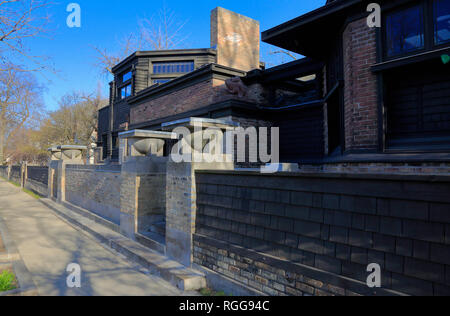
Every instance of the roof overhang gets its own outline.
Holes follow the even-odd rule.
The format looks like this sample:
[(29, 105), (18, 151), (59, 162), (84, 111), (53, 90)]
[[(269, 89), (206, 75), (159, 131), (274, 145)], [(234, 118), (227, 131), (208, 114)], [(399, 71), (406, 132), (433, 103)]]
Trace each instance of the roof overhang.
[(277, 83), (288, 80), (294, 80), (298, 78), (314, 74), (316, 74), (322, 70), (324, 66), (323, 62), (314, 60), (309, 58), (303, 58), (298, 60), (277, 66), (264, 70), (254, 70), (248, 73), (246, 77), (241, 79), (248, 85), (253, 83), (270, 84)]
[(209, 48), (205, 48), (203, 49), (182, 49), (166, 50), (144, 51), (137, 51), (132, 54), (120, 62), (112, 68), (112, 72), (114, 73), (123, 71), (123, 69), (127, 68), (131, 62), (139, 58), (145, 58), (168, 57), (172, 57), (176, 56), (177, 57), (182, 56), (186, 57), (204, 55), (216, 55), (217, 53), (215, 49)]
[(262, 40), (267, 43), (294, 52), (310, 57), (324, 56), (330, 44), (330, 40), (339, 32), (350, 14), (360, 9), (361, 14), (366, 12), (366, 8), (364, 4), (369, 1), (361, 0), (336, 0), (306, 14), (268, 30), (262, 33)]
[(163, 84), (157, 85), (153, 85), (139, 92), (134, 96), (130, 97), (127, 101), (130, 106), (140, 104), (149, 100), (158, 98), (164, 95), (169, 94), (204, 81), (215, 79), (225, 80), (234, 77), (244, 77), (247, 72), (216, 64), (208, 64), (198, 69)]

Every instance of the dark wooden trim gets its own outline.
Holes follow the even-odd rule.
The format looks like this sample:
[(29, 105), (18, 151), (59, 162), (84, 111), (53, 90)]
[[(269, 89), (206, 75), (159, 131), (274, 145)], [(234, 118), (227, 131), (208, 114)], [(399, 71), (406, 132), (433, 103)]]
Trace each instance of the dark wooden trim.
[(226, 79), (238, 76), (242, 77), (245, 76), (246, 72), (223, 66), (215, 64), (209, 64), (199, 69), (161, 85), (151, 86), (141, 91), (135, 96), (129, 99), (130, 106), (138, 105), (143, 102), (151, 100), (174, 92), (196, 84), (200, 82), (215, 78), (220, 79)]
[[(415, 181), (433, 183), (450, 183), (450, 175), (418, 175), (400, 174), (366, 173), (368, 174), (341, 172), (343, 173), (327, 172), (280, 172), (273, 174), (264, 174), (257, 169), (255, 170), (195, 170), (196, 174), (234, 175), (245, 175), (257, 177), (290, 178), (304, 178), (327, 179), (337, 179), (342, 180), (346, 179), (355, 180), (406, 181)], [(295, 191), (301, 191), (302, 189), (288, 183), (284, 181), (282, 185), (286, 188), (278, 188)], [(372, 196), (372, 195), (377, 196), (372, 192), (365, 192), (363, 188), (359, 188), (360, 194)], [(393, 198), (399, 198), (394, 192), (390, 192), (389, 196)], [(255, 182), (254, 185), (264, 187), (264, 184), (259, 182)], [(446, 201), (450, 201), (450, 197), (447, 195), (443, 196)], [(399, 161), (391, 161), (395, 163)]]
[(441, 55), (450, 53), (450, 47), (442, 48), (410, 56), (398, 58), (393, 60), (388, 61), (379, 63), (371, 67), (372, 72), (379, 72), (416, 63), (421, 62), (428, 61), (434, 58), (440, 57)]
[[(244, 117), (256, 119), (268, 119), (265, 113), (258, 108), (252, 103), (235, 100), (229, 100), (227, 101), (213, 104), (197, 109), (166, 117), (142, 123), (130, 125), (130, 129), (160, 129), (162, 123), (179, 120), (184, 118), (193, 117), (207, 117), (211, 118), (235, 115), (239, 115), (240, 117)], [(222, 113), (218, 116), (214, 115), (214, 113)]]
[(362, 2), (361, 0), (338, 0), (314, 10), (294, 19), (277, 26), (266, 31), (262, 32), (262, 41), (271, 44), (277, 36), (310, 23), (323, 19), (332, 14), (340, 12)]
[(121, 72), (123, 68), (128, 67), (130, 62), (131, 62), (138, 58), (152, 58), (161, 56), (162, 57), (175, 57), (184, 58), (192, 56), (196, 56), (209, 55), (216, 56), (217, 54), (216, 50), (209, 48), (203, 49), (196, 49), (174, 50), (148, 51), (139, 51), (135, 52), (123, 60), (118, 64), (112, 68), (113, 73)]
[(246, 76), (241, 79), (248, 85), (255, 83), (271, 84), (276, 83), (283, 80), (295, 79), (301, 77), (309, 75), (314, 74), (321, 71), (324, 66), (324, 63), (320, 61), (316, 61), (310, 58), (303, 58), (298, 60), (284, 64), (264, 70), (255, 70), (248, 72)]

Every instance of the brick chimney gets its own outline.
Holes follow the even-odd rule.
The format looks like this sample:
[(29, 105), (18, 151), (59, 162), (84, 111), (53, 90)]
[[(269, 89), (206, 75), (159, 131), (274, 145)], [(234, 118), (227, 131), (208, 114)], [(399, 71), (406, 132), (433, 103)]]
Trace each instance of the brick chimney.
[(247, 71), (260, 68), (260, 26), (258, 21), (225, 9), (218, 7), (211, 12), (211, 47), (217, 48), (217, 63), (221, 65), (226, 66), (240, 70)]

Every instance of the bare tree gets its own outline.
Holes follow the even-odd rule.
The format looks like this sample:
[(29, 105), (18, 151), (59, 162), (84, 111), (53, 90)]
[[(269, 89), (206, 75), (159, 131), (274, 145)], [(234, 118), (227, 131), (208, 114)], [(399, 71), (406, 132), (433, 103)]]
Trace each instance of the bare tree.
[(286, 56), (293, 61), (297, 60), (298, 58), (298, 56), (296, 54), (286, 50), (276, 50), (278, 51), (273, 51), (268, 54), (273, 55), (284, 55)]
[[(11, 58), (16, 57), (23, 59), (31, 60), (36, 66), (36, 70), (40, 70), (48, 67), (44, 64), (48, 61), (46, 57), (33, 55), (30, 50), (26, 47), (26, 40), (36, 37), (46, 32), (46, 27), (49, 21), (48, 15), (44, 14), (45, 9), (49, 6), (48, 0), (0, 0), (0, 47), (1, 61), (0, 70), (6, 71), (12, 66), (12, 62)], [(21, 67), (15, 66), (16, 70)]]
[(105, 104), (107, 104), (107, 100), (103, 100), (100, 93), (86, 94), (77, 92), (63, 96), (59, 102), (59, 109), (49, 114), (47, 119), (43, 120), (40, 129), (40, 138), (39, 142), (41, 148), (47, 148), (54, 145), (69, 144), (89, 145), (92, 141), (92, 136), (97, 130), (97, 120), (98, 110)]
[(158, 13), (157, 17), (146, 18), (139, 20), (140, 34), (147, 49), (154, 50), (166, 50), (178, 48), (185, 41), (187, 37), (181, 35), (182, 30), (188, 21), (179, 21), (175, 13), (164, 6)]
[(97, 61), (96, 66), (100, 68), (105, 75), (113, 74), (112, 70), (114, 66), (131, 54), (136, 51), (140, 50), (142, 43), (141, 37), (134, 34), (130, 34), (125, 38), (118, 41), (119, 50), (114, 53), (111, 53), (106, 50), (95, 46), (93, 47), (97, 54)]
[(97, 53), (97, 61), (96, 65), (106, 74), (112, 74), (112, 68), (135, 51), (144, 50), (166, 50), (179, 48), (182, 43), (186, 40), (187, 36), (182, 36), (182, 31), (187, 21), (179, 21), (174, 12), (164, 6), (156, 15), (149, 18), (144, 18), (140, 19), (138, 25), (140, 31), (130, 34), (118, 43), (119, 50), (115, 52), (110, 52), (102, 48), (94, 46), (94, 49)]
[(42, 96), (42, 89), (37, 83), (32, 74), (19, 71), (10, 67), (7, 71), (0, 72), (0, 163), (5, 160), (5, 148), (8, 144), (9, 140), (13, 139), (15, 133), (19, 131), (27, 122), (34, 113), (43, 107)]

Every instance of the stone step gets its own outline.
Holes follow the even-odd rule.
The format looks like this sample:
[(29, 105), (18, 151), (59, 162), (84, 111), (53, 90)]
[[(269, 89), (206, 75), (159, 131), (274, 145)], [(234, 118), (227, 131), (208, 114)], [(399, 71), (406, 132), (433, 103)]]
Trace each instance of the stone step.
[(149, 229), (150, 232), (157, 234), (161, 236), (165, 236), (166, 228), (166, 222), (164, 221), (160, 221), (162, 222), (157, 222), (152, 224)]
[(136, 241), (145, 246), (161, 254), (166, 254), (165, 238), (162, 236), (158, 234), (150, 232), (146, 232), (145, 234), (136, 234)]
[(115, 231), (101, 224), (49, 199), (41, 199), (40, 201), (73, 226), (91, 236), (112, 249), (123, 255), (130, 260), (141, 265), (156, 275), (161, 277), (181, 290), (188, 291), (198, 290), (206, 287), (206, 279), (204, 274), (193, 269), (184, 266), (175, 261), (171, 260), (165, 256), (149, 249), (137, 242), (127, 238)]

